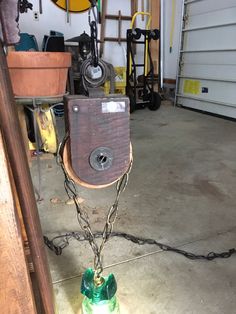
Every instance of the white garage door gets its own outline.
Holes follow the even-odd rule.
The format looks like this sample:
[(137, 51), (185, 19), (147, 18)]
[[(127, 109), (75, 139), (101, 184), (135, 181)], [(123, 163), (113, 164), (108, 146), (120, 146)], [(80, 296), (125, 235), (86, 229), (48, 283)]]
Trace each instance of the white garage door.
[(179, 69), (177, 83), (176, 104), (214, 113), (230, 117), (236, 118), (236, 0), (185, 0), (183, 7), (183, 22), (179, 63)]

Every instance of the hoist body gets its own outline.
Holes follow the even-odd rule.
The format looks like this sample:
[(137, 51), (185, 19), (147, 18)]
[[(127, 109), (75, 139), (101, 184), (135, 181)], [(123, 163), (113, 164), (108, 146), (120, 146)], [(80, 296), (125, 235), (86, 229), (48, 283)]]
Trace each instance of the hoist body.
[(70, 177), (77, 183), (90, 188), (100, 188), (108, 186), (117, 181), (127, 170), (130, 164), (132, 156), (130, 141), (130, 128), (129, 99), (123, 96), (97, 97), (88, 97), (78, 95), (74, 96), (69, 96), (65, 97), (65, 111), (66, 131), (69, 136), (64, 148), (63, 157), (65, 167)]

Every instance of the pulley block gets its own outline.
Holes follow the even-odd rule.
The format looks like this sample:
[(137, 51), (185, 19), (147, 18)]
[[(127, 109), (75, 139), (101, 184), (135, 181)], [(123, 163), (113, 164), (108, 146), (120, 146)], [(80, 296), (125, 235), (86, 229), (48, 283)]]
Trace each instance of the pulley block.
[(122, 175), (126, 172), (131, 162), (132, 156), (130, 141), (129, 108), (129, 98), (124, 96), (100, 97), (88, 97), (77, 95), (65, 97), (65, 104), (66, 130), (69, 136), (65, 144), (63, 154), (63, 160), (65, 168), (70, 177), (77, 183), (89, 188), (100, 188), (108, 186), (119, 180)]

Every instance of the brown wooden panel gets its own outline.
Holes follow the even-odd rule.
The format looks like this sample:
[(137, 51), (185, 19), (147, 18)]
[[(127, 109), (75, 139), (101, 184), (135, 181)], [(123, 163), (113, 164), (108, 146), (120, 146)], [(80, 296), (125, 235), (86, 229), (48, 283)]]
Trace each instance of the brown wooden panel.
[(15, 105), (11, 83), (5, 55), (1, 41), (0, 44), (0, 119), (1, 131), (5, 141), (5, 146), (17, 192), (27, 234), (38, 283), (45, 311), (48, 314), (55, 314), (53, 298), (53, 292), (49, 270), (46, 255), (42, 232), (31, 178), (26, 155), (19, 122)]
[(164, 79), (164, 83), (174, 85), (176, 85), (176, 80), (175, 79), (165, 78)]
[[(113, 42), (117, 42), (120, 40), (116, 37), (106, 37), (105, 36), (104, 41)], [(120, 38), (121, 43), (122, 42), (126, 42), (126, 38)]]
[(26, 153), (28, 160), (29, 164), (31, 161), (31, 154), (29, 148), (29, 142), (27, 128), (26, 123), (24, 110), (24, 106), (22, 105), (18, 105), (17, 110), (18, 108), (18, 115), (21, 128), (21, 130), (25, 146)]
[(1, 134), (0, 136), (0, 174), (1, 172), (0, 181), (0, 297), (0, 301), (1, 313), (13, 313), (15, 314), (36, 313), (36, 312), (29, 274), (24, 253), (23, 242), (21, 234), (21, 230), (14, 203), (13, 196), (10, 184), (9, 173), (7, 169), (7, 164)]
[[(150, 4), (152, 18), (151, 27), (153, 29), (160, 29), (160, 0), (150, 0), (151, 2), (151, 6)], [(159, 74), (159, 50), (160, 40), (156, 41), (152, 41), (151, 44), (151, 49), (152, 57), (154, 65), (154, 72), (156, 75)]]
[(102, 57), (104, 50), (104, 40), (106, 28), (106, 20), (105, 16), (107, 11), (107, 0), (102, 0), (102, 11), (101, 24), (100, 41), (101, 42), (100, 47), (100, 57)]
[(133, 20), (132, 19), (132, 17), (131, 16), (115, 15), (110, 14), (106, 14), (105, 18), (107, 19), (116, 20), (120, 20), (118, 19), (129, 21)]
[[(129, 117), (129, 101), (127, 97), (111, 98), (81, 98), (77, 97), (68, 97), (66, 106), (68, 119), (67, 124), (69, 129), (70, 141), (70, 145), (71, 165), (74, 173), (85, 183), (93, 185), (105, 185), (113, 182), (122, 176), (129, 166), (130, 160), (130, 140)], [(99, 147), (106, 147), (112, 150), (113, 158), (112, 164), (110, 168), (102, 171), (95, 170), (90, 163), (90, 157), (92, 152)], [(102, 109), (102, 104), (112, 102), (121, 102), (125, 103), (125, 112), (104, 113)], [(77, 112), (73, 111), (75, 107), (79, 108)]]

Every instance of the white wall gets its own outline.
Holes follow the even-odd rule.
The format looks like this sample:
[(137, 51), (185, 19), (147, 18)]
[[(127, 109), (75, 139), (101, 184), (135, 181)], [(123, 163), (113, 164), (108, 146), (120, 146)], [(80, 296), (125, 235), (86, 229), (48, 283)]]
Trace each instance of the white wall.
[(35, 35), (37, 39), (39, 46), (41, 45), (42, 41), (44, 35), (49, 33), (50, 30), (55, 30), (64, 33), (66, 39), (76, 36), (80, 35), (83, 31), (89, 32), (88, 19), (88, 13), (74, 14), (70, 14), (70, 21), (69, 25), (66, 21), (66, 13), (55, 5), (51, 0), (42, 0), (43, 8), (43, 14), (39, 15), (39, 20), (35, 21), (33, 17), (33, 13), (35, 11), (39, 12), (39, 0), (29, 0), (33, 5), (33, 11), (28, 10), (28, 13), (20, 14), (20, 28), (21, 32), (27, 32)]
[(164, 78), (176, 79), (177, 67), (177, 62), (179, 50), (179, 41), (180, 33), (182, 8), (182, 4), (183, 0), (175, 0), (175, 25), (172, 51), (170, 54), (170, 37), (171, 29), (172, 7), (172, 0), (163, 0), (164, 4)]
[[(50, 30), (55, 30), (63, 33), (66, 39), (80, 35), (84, 30), (89, 34), (88, 13), (70, 14), (70, 23), (66, 23), (66, 12), (60, 9), (50, 0), (42, 0), (43, 6), (43, 14), (39, 16), (39, 21), (34, 21), (32, 12), (39, 11), (38, 0), (30, 0), (33, 5), (33, 11), (28, 11), (28, 13), (20, 15), (20, 26), (21, 32), (27, 32), (35, 35), (40, 46), (44, 35), (49, 33)], [(176, 74), (178, 50), (180, 17), (181, 5), (182, 0), (176, 0), (176, 26), (174, 38), (173, 52), (169, 54), (170, 26), (171, 16), (172, 0), (164, 0), (164, 44), (165, 48), (164, 53), (164, 77), (169, 78), (175, 78)], [(116, 66), (124, 66), (125, 61), (124, 50), (116, 43), (106, 43), (104, 51), (104, 59), (112, 63)], [(119, 9), (121, 9), (123, 15), (130, 15), (130, 0), (110, 0), (108, 8), (110, 14), (117, 14)], [(117, 22), (113, 21), (107, 21), (107, 27), (106, 36), (116, 37), (118, 31)], [(123, 24), (124, 28), (128, 28), (130, 23), (124, 21)], [(126, 46), (124, 43), (123, 45), (124, 49)], [(125, 38), (125, 30), (123, 35)], [(141, 22), (138, 23), (141, 27)]]

